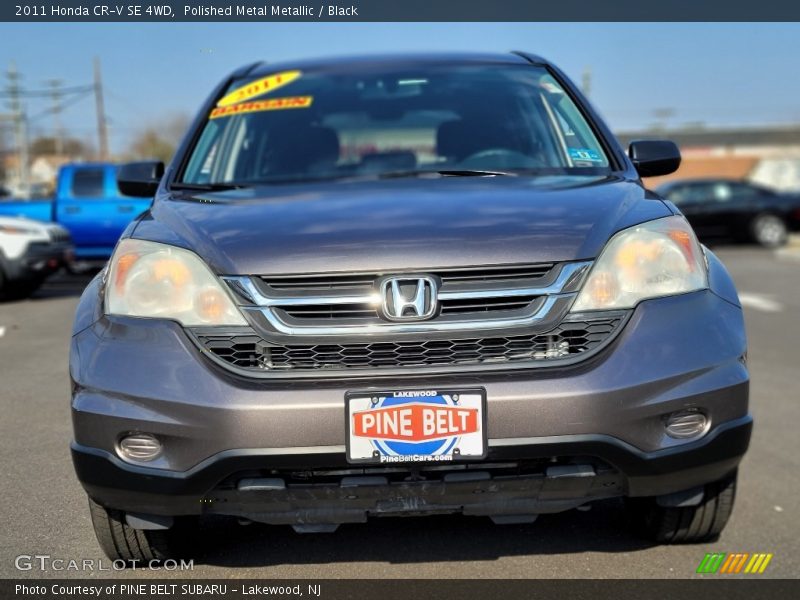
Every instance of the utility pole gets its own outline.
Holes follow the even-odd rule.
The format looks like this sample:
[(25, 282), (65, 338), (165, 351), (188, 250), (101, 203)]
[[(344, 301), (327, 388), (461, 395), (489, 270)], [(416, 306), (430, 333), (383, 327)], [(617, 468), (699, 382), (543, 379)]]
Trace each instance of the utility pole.
[(94, 87), (96, 107), (98, 141), (99, 145), (99, 159), (103, 161), (108, 160), (108, 138), (103, 96), (103, 89), (99, 58), (94, 57)]
[(52, 106), (51, 110), (54, 116), (54, 150), (56, 155), (62, 156), (64, 151), (64, 132), (61, 120), (62, 104), (61, 105), (62, 94), (61, 90), (62, 80), (58, 79), (51, 79), (44, 83), (51, 89), (51, 96)]
[(19, 81), (21, 77), (13, 60), (9, 66), (7, 73), (8, 80), (6, 90), (9, 97), (9, 106), (11, 110), (11, 119), (14, 125), (15, 135), (15, 141), (18, 159), (18, 174), (19, 186), (27, 193), (29, 189), (29, 158), (26, 121), (26, 117), (20, 97), (21, 93)]

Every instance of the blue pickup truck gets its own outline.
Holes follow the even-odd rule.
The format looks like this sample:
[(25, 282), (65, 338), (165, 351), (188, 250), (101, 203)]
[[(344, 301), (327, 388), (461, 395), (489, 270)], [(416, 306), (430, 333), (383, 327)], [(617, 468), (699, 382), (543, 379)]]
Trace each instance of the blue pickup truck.
[(103, 263), (109, 258), (120, 235), (131, 220), (146, 210), (150, 204), (150, 200), (120, 195), (116, 182), (117, 166), (109, 163), (77, 163), (63, 166), (59, 172), (54, 198), (24, 200), (0, 198), (0, 215), (21, 216), (40, 221), (59, 223), (70, 232), (75, 248), (75, 257), (78, 265)]

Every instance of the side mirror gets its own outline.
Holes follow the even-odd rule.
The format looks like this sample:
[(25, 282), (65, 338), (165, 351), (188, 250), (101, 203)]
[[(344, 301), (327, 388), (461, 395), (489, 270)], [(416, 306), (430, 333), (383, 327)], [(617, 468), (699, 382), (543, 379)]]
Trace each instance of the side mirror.
[(120, 192), (124, 195), (138, 197), (152, 197), (157, 190), (165, 171), (165, 166), (163, 162), (157, 161), (145, 161), (139, 162), (128, 163), (121, 166), (117, 174), (117, 182)]
[(674, 142), (666, 140), (640, 140), (630, 142), (628, 154), (640, 177), (649, 177), (665, 175), (675, 172), (681, 164), (681, 157), (680, 150)]

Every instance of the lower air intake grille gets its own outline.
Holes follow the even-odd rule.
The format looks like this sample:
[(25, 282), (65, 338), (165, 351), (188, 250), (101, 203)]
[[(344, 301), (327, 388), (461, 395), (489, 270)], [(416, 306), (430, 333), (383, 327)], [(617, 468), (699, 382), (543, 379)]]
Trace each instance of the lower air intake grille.
[(254, 335), (197, 334), (197, 338), (205, 350), (232, 366), (256, 372), (400, 368), (424, 366), (448, 366), (490, 363), (510, 363), (524, 361), (556, 361), (591, 350), (606, 341), (622, 323), (622, 316), (562, 322), (556, 329), (541, 334), (447, 340), (425, 340), (344, 344), (272, 345)]

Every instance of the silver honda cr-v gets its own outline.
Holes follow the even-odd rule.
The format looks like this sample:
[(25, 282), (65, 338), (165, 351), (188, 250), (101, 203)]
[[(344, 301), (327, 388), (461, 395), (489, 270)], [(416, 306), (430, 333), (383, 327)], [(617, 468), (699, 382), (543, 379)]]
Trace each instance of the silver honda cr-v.
[(98, 539), (107, 554), (130, 562), (178, 555), (198, 516), (220, 515), (319, 532), (380, 516), (448, 513), (487, 516), (500, 523), (523, 522), (602, 499), (624, 496), (641, 530), (662, 542), (704, 541), (720, 534), (732, 510), (737, 467), (750, 438), (745, 335), (741, 308), (731, 278), (717, 258), (701, 245), (677, 208), (645, 189), (639, 177), (673, 173), (681, 159), (670, 141), (636, 141), (626, 154), (574, 85), (553, 65), (530, 54), (417, 55), (249, 65), (231, 74), (208, 97), (171, 164), (133, 163), (121, 168), (118, 185), (127, 194), (154, 197), (152, 207), (127, 228), (108, 265), (84, 291), (77, 313), (71, 347), (73, 460), (87, 494)]

